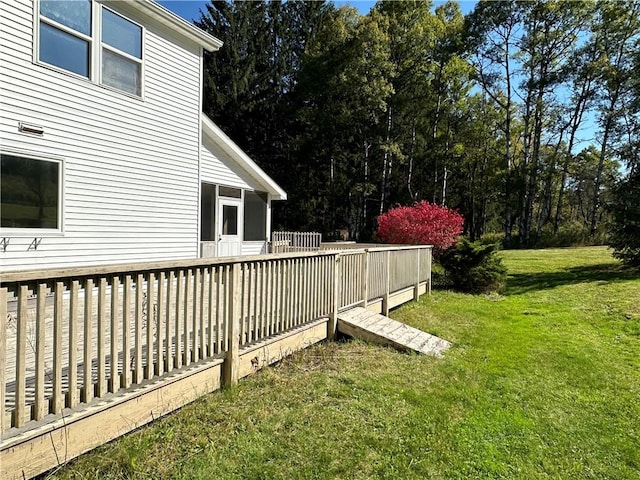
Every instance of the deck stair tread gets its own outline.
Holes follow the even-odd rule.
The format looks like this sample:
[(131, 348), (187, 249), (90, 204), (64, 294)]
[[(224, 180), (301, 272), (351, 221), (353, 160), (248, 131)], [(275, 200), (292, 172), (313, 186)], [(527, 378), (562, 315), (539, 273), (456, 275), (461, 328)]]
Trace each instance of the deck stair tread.
[(411, 350), (416, 352), (434, 356), (439, 356), (451, 346), (450, 342), (385, 316), (360, 307), (356, 307), (338, 314), (338, 331), (353, 337), (406, 350)]

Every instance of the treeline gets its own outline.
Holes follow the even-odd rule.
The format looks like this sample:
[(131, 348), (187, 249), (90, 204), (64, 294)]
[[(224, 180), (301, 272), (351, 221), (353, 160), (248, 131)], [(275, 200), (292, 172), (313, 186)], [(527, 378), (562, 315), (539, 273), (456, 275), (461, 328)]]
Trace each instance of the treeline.
[(197, 24), (225, 42), (223, 49), (205, 58), (204, 110), (289, 193), (289, 200), (275, 205), (273, 228), (320, 231), (328, 238), (339, 234), (362, 240), (372, 238), (378, 216), (392, 206), (423, 200), (459, 209), (465, 219), (465, 232), (472, 238), (501, 231), (507, 243), (533, 245), (542, 238), (579, 237), (595, 242), (602, 238), (615, 183), (640, 166), (640, 1), (549, 1), (543, 2), (481, 1), (466, 18), (455, 1), (434, 8), (429, 1), (380, 1), (368, 14), (322, 2), (210, 2)]

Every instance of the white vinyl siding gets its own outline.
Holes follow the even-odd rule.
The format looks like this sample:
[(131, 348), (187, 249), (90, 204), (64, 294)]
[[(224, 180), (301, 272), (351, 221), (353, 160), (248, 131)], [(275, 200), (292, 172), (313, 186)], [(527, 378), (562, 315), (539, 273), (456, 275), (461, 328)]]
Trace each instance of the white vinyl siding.
[(253, 190), (254, 186), (249, 183), (248, 175), (237, 168), (237, 164), (233, 161), (219, 148), (212, 143), (208, 139), (204, 138), (201, 148), (201, 180), (204, 182), (245, 189)]
[(264, 254), (269, 253), (267, 249), (267, 242), (260, 242), (242, 241), (242, 255), (260, 255)]
[[(35, 235), (14, 236), (2, 231), (0, 237), (10, 237), (7, 251), (0, 254), (4, 271), (47, 265), (51, 267), (183, 258), (198, 256), (200, 116), (200, 48), (196, 45), (188, 45), (153, 26), (147, 26), (145, 32), (145, 97), (143, 101), (33, 62), (33, 2), (29, 0), (0, 1), (0, 146), (27, 154), (54, 155), (64, 158), (63, 206), (64, 234), (55, 236)], [(44, 134), (40, 137), (17, 132), (21, 121), (43, 126)], [(43, 236), (37, 250), (26, 250), (35, 236)], [(129, 18), (142, 24), (142, 20), (130, 12), (122, 12)]]

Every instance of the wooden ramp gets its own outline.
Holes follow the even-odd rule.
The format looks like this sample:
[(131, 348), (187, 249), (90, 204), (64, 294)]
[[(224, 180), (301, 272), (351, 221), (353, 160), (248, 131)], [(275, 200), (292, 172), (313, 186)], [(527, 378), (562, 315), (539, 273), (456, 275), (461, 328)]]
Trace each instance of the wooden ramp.
[(380, 344), (389, 345), (402, 350), (411, 350), (428, 355), (439, 356), (451, 346), (450, 342), (407, 325), (380, 314), (372, 312), (360, 306), (338, 314), (338, 331), (353, 337)]

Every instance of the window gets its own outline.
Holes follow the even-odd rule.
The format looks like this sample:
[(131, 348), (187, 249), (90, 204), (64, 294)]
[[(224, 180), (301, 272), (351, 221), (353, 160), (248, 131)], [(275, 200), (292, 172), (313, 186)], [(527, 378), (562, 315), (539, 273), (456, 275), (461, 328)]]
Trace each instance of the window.
[(61, 206), (60, 196), (61, 178), (61, 162), (6, 154), (2, 154), (0, 158), (0, 224), (1, 228), (60, 230)]
[(263, 193), (249, 191), (245, 191), (244, 204), (244, 241), (265, 241), (267, 236), (266, 229), (267, 205), (267, 195)]
[(142, 50), (142, 28), (134, 23), (103, 7), (102, 12), (102, 83), (135, 95), (141, 96)]
[(40, 22), (39, 29), (40, 47), (39, 54), (42, 61), (85, 77), (89, 78), (90, 67), (91, 27), (91, 4), (90, 0), (74, 1), (63, 1), (41, 0), (40, 5)]
[(222, 220), (222, 235), (238, 235), (238, 207), (233, 205), (223, 205)]
[(241, 198), (242, 194), (242, 190), (237, 188), (227, 187), (223, 186), (219, 186), (219, 195), (224, 197), (235, 198)]
[(215, 185), (203, 183), (201, 185), (201, 241), (215, 241), (215, 236), (214, 228), (215, 222), (216, 198)]
[(142, 96), (143, 58), (143, 28), (110, 9), (90, 0), (40, 0), (38, 29), (39, 39), (37, 60), (135, 96)]

